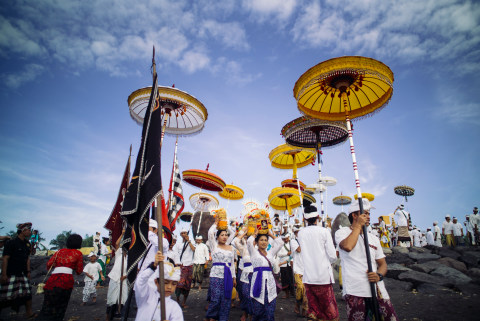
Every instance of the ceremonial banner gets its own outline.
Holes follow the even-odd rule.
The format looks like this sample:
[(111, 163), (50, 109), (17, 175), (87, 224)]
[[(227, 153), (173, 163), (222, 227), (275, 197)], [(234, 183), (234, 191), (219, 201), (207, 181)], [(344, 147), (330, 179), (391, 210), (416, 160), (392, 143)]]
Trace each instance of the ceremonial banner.
[(181, 177), (176, 156), (176, 152), (175, 150), (174, 162), (173, 166), (169, 192), (170, 192), (169, 197), (168, 222), (169, 221), (172, 233), (175, 229), (175, 225), (178, 217), (182, 212), (184, 207), (183, 191), (181, 183)]
[(104, 227), (106, 229), (110, 231), (111, 243), (114, 247), (121, 234), (124, 221), (120, 215), (122, 209), (123, 201), (125, 196), (129, 181), (130, 175), (130, 154), (126, 166), (120, 188), (115, 205)]
[(124, 200), (121, 214), (123, 218), (127, 220), (128, 227), (121, 245), (128, 251), (127, 271), (129, 288), (132, 288), (137, 274), (137, 266), (139, 262), (145, 254), (149, 242), (148, 239), (149, 208), (152, 203), (161, 192), (160, 150), (161, 122), (161, 109), (159, 105), (158, 96), (157, 74), (155, 73), (150, 97), (144, 119), (142, 133), (142, 140), (137, 156), (136, 165), (129, 185)]

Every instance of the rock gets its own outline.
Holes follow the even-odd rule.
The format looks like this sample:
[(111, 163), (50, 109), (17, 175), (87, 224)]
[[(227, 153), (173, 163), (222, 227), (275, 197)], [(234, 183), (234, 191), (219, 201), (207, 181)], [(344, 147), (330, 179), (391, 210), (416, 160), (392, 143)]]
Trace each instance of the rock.
[(386, 254), (392, 254), (392, 250), (389, 248), (382, 248), (385, 255)]
[(424, 253), (431, 253), (431, 250), (424, 247), (411, 247), (410, 250), (411, 252)]
[(431, 253), (437, 254), (443, 257), (449, 257), (453, 259), (458, 260), (461, 256), (459, 253), (447, 247), (438, 247)]
[(450, 280), (443, 278), (424, 273), (411, 270), (413, 271), (409, 271), (401, 273), (398, 277), (399, 280), (402, 281), (412, 282), (414, 285), (414, 287), (418, 287), (420, 284), (425, 283), (429, 283), (438, 285), (443, 286), (451, 286), (454, 284)]
[(430, 273), (431, 275), (450, 280), (452, 284), (463, 284), (468, 283), (472, 281), (472, 279), (459, 271), (453, 268), (446, 266), (442, 266), (444, 265), (438, 267)]
[(422, 263), (433, 260), (439, 259), (440, 257), (439, 255), (427, 253), (422, 253), (410, 252), (408, 255), (410, 258), (418, 262), (418, 263)]
[(414, 263), (414, 262), (410, 257), (409, 259), (408, 255), (399, 253), (397, 254), (394, 253), (387, 256), (386, 257), (387, 264), (390, 266), (390, 265), (395, 263), (405, 265), (409, 265)]
[(436, 261), (444, 265), (455, 269), (463, 273), (467, 273), (467, 268), (465, 264), (464, 263), (457, 260), (453, 259), (449, 257), (444, 257)]
[(400, 264), (394, 263), (392, 264), (388, 264), (387, 275), (385, 275), (389, 278), (399, 279), (398, 278), (399, 274), (403, 273), (404, 272), (411, 271), (411, 269), (404, 266)]
[(414, 264), (409, 266), (411, 269), (417, 271), (425, 273), (429, 273), (435, 269), (436, 268), (442, 265), (442, 264), (437, 261), (429, 261), (424, 263), (418, 264)]
[(443, 286), (435, 284), (427, 283), (423, 283), (425, 284), (422, 284), (417, 287), (417, 291), (420, 293), (436, 295), (440, 295), (447, 292), (452, 292), (452, 290)]
[(404, 254), (408, 254), (409, 252), (408, 248), (397, 246), (392, 248), (392, 252), (395, 254), (399, 253)]
[(471, 296), (476, 295), (480, 295), (480, 285), (475, 284), (471, 283), (467, 283), (465, 284), (459, 284), (455, 285), (455, 289), (460, 292), (464, 295), (468, 295)]
[(479, 265), (480, 257), (480, 252), (476, 251), (466, 251), (462, 257), (462, 261), (468, 264), (469, 266), (476, 267)]
[(387, 291), (392, 290), (398, 289), (406, 291), (411, 291), (413, 287), (413, 284), (410, 282), (405, 282), (396, 280), (389, 277), (385, 277), (387, 278), (384, 278), (384, 282), (387, 289)]
[(472, 268), (467, 271), (467, 275), (468, 275), (473, 278), (476, 279), (480, 279), (480, 268)]

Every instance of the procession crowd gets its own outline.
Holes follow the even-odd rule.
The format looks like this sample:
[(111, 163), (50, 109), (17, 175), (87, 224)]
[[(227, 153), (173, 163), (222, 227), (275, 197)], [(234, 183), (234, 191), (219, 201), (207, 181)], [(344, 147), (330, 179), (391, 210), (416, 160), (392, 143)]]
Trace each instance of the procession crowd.
[[(174, 237), (171, 242), (164, 238), (162, 248), (158, 247), (157, 222), (150, 219), (148, 237), (150, 242), (146, 254), (138, 265), (138, 273), (133, 289), (137, 307), (136, 320), (160, 320), (160, 294), (163, 286), (167, 321), (183, 320), (183, 311), (187, 306), (190, 289), (197, 286), (201, 289), (204, 279), (205, 269), (209, 269), (209, 283), (206, 301), (205, 320), (228, 320), (233, 298), (238, 297), (243, 314), (240, 320), (274, 320), (277, 297), (283, 293), (284, 298), (295, 296), (294, 312), (311, 320), (339, 320), (339, 313), (333, 288), (335, 282), (332, 265), (339, 257), (341, 266), (339, 281), (345, 303), (347, 320), (364, 320), (371, 318), (377, 308), (384, 320), (398, 320), (383, 280), (388, 268), (383, 249), (392, 246), (410, 247), (478, 245), (480, 219), (477, 207), (467, 217), (463, 227), (456, 218), (447, 214), (441, 228), (435, 223), (423, 233), (414, 225), (408, 212), (400, 205), (395, 212), (392, 224), (386, 224), (381, 216), (377, 224), (370, 224), (370, 202), (363, 199), (363, 215), (357, 200), (348, 208), (348, 223), (332, 233), (330, 220), (322, 221), (314, 204), (304, 207), (304, 222), (297, 219), (293, 222), (283, 221), (276, 214), (270, 226), (257, 226), (253, 232), (245, 225), (232, 220), (227, 228), (220, 228), (219, 218), (209, 229), (206, 241), (199, 234), (191, 242), (188, 229), (183, 229), (178, 240)], [(27, 318), (39, 320), (63, 320), (74, 284), (73, 273), (84, 274), (83, 304), (96, 301), (96, 289), (109, 277), (106, 313), (106, 320), (112, 320), (127, 304), (127, 253), (119, 246), (121, 238), (112, 245), (107, 237), (100, 242), (100, 232), (94, 238), (94, 250), (89, 254), (85, 265), (81, 251), (82, 237), (74, 233), (67, 239), (67, 248), (58, 251), (48, 260), (47, 267), (51, 273), (46, 283), (38, 286), (45, 293), (42, 308), (38, 315), (32, 311), (32, 287), (30, 283), (31, 223), (17, 224), (17, 237), (11, 240), (0, 238), (0, 246), (4, 246), (1, 277), (0, 308), (10, 307), (17, 311), (25, 304)], [(369, 273), (364, 239), (367, 238), (372, 267)], [(164, 284), (159, 283), (159, 262), (164, 264)], [(115, 263), (107, 276), (105, 268), (110, 258)], [(368, 232), (364, 235), (364, 226)]]

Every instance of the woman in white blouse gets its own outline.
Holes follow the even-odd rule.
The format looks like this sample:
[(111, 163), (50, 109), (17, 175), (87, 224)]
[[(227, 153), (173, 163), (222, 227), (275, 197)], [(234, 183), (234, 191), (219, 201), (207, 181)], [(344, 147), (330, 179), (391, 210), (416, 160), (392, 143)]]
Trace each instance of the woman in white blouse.
[[(253, 268), (250, 295), (252, 299), (253, 321), (262, 320), (274, 320), (274, 313), (276, 305), (276, 299), (277, 295), (276, 284), (272, 271), (272, 263), (273, 259), (284, 243), (281, 239), (275, 237), (271, 230), (268, 230), (268, 234), (258, 234), (257, 230), (254, 236), (249, 237), (247, 244)], [(274, 240), (268, 253), (267, 248), (269, 244), (269, 236)]]
[(225, 230), (218, 230), (216, 234), (216, 241), (209, 240), (212, 247), (211, 251), (212, 263), (212, 267), (210, 273), (210, 283), (207, 300), (210, 301), (206, 315), (206, 320), (214, 320), (227, 321), (229, 318), (231, 296), (233, 287), (236, 286), (236, 282), (234, 260), (234, 251), (233, 247), (229, 245), (228, 232)]
[(241, 319), (241, 321), (247, 320), (248, 316), (253, 314), (252, 307), (252, 299), (250, 296), (250, 290), (252, 282), (253, 267), (251, 261), (250, 254), (248, 250), (247, 243), (247, 237), (246, 232), (249, 226), (244, 226), (237, 236), (233, 241), (234, 246), (241, 254), (242, 258), (239, 264), (239, 270), (241, 267), (241, 275), (239, 280), (241, 292), (241, 308), (243, 312)]

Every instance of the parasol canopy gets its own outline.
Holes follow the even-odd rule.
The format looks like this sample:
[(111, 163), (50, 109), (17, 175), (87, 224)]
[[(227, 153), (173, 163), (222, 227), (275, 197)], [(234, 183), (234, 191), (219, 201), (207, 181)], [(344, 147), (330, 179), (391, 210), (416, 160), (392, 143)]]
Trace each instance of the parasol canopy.
[[(281, 186), (284, 187), (298, 189), (299, 186), (300, 191), (304, 191), (306, 187), (306, 185), (302, 182), (296, 179), (287, 179), (281, 182)], [(298, 195), (298, 190), (297, 193)]]
[(326, 190), (326, 186), (323, 184), (317, 183), (313, 183), (315, 184), (310, 184), (306, 187), (310, 190), (315, 194), (322, 192), (325, 192)]
[(409, 186), (403, 185), (400, 186), (398, 186), (394, 187), (394, 193), (401, 196), (405, 197), (405, 200), (408, 201), (406, 197), (413, 196), (415, 192), (415, 189)]
[(348, 139), (348, 133), (346, 125), (343, 123), (317, 119), (303, 116), (305, 117), (300, 117), (286, 124), (281, 131), (281, 135), (285, 138), (288, 145), (306, 148), (318, 148), (319, 143), (322, 148), (327, 147), (331, 147), (344, 142)]
[(311, 195), (307, 193), (304, 193), (303, 196), (303, 204), (304, 206), (308, 206), (312, 204), (312, 203), (316, 203), (316, 199)]
[[(197, 98), (185, 92), (173, 87), (158, 86), (159, 99), (162, 110), (162, 121), (167, 120), (165, 131), (167, 134), (178, 135), (187, 135), (196, 133), (202, 130), (207, 119), (208, 115), (206, 108)], [(128, 104), (131, 116), (138, 124), (142, 125), (150, 95), (152, 87), (146, 87), (137, 90), (131, 93), (128, 98)]]
[(344, 195), (339, 195), (341, 196), (334, 197), (333, 200), (333, 204), (338, 205), (347, 205), (351, 204), (352, 200), (352, 198), (348, 196)]
[(194, 213), (188, 212), (183, 212), (180, 214), (178, 219), (184, 222), (191, 222), (193, 214)]
[(208, 165), (206, 170), (200, 170), (196, 169), (186, 170), (182, 172), (182, 176), (184, 181), (196, 187), (198, 187), (204, 190), (219, 192), (223, 190), (226, 185), (224, 181), (218, 176), (208, 171)]
[(234, 185), (228, 184), (224, 187), (223, 191), (219, 192), (219, 196), (226, 199), (231, 200), (238, 200), (242, 199), (244, 195), (244, 191), (239, 187)]
[(192, 207), (193, 208), (197, 211), (209, 211), (211, 207), (214, 207), (219, 205), (218, 199), (213, 196), (213, 195), (206, 193), (195, 193), (190, 196), (189, 200)]
[[(375, 196), (373, 194), (369, 193), (363, 193), (362, 191), (362, 198), (366, 198), (367, 199), (371, 202), (375, 199)], [(358, 198), (358, 196), (356, 193), (354, 196), (355, 200), (359, 199)]]
[(269, 154), (269, 158), (272, 166), (276, 168), (285, 169), (293, 169), (293, 179), (297, 178), (297, 168), (301, 168), (308, 165), (313, 163), (315, 161), (316, 153), (314, 149), (309, 148), (305, 148), (290, 146), (286, 144), (282, 144), (273, 149)]
[[(306, 71), (296, 82), (293, 91), (299, 110), (304, 114), (318, 119), (334, 121), (344, 121), (347, 114), (351, 120), (365, 116), (384, 107), (392, 97), (394, 76), (389, 67), (375, 59), (356, 56), (347, 56), (328, 60), (320, 63)], [(345, 97), (341, 97), (344, 92)]]
[(268, 198), (270, 205), (273, 209), (280, 210), (287, 210), (291, 216), (291, 210), (301, 205), (299, 193), (297, 189), (291, 188), (279, 187), (272, 189), (272, 190)]

